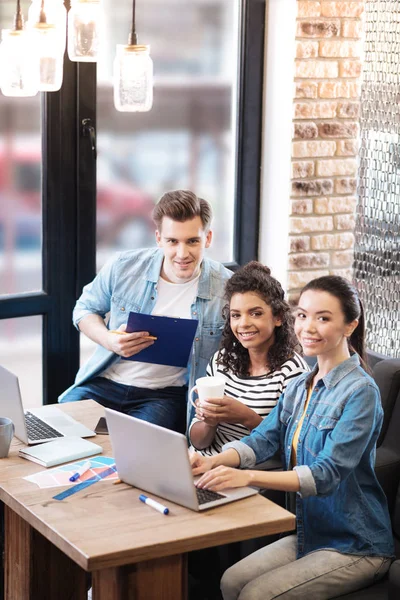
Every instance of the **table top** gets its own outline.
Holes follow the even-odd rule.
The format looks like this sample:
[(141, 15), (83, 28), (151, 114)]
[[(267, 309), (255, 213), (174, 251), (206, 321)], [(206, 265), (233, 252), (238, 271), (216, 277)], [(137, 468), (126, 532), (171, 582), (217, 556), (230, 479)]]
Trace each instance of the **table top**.
[[(0, 499), (86, 571), (129, 564), (236, 541), (292, 530), (296, 524), (294, 515), (260, 495), (254, 496), (202, 512), (195, 512), (168, 501), (170, 512), (168, 516), (162, 515), (139, 501), (141, 491), (126, 484), (115, 485), (110, 481), (100, 481), (62, 501), (52, 500), (54, 496), (66, 487), (39, 489), (37, 485), (22, 478), (43, 470), (40, 465), (18, 457), (18, 450), (23, 444), (14, 438), (8, 458), (0, 459)], [(104, 409), (93, 400), (60, 404), (61, 409), (94, 430), (100, 416), (104, 416)], [(98, 435), (90, 439), (103, 447), (103, 454), (113, 456), (109, 435)]]

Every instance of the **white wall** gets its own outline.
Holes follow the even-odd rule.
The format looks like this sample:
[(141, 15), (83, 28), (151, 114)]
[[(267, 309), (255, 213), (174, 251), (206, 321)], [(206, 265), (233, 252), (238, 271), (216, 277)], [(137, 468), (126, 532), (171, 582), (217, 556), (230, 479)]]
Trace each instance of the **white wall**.
[(265, 52), (265, 61), (264, 96), (262, 168), (259, 260), (270, 267), (273, 275), (279, 280), (286, 290), (289, 240), (290, 190), (291, 181), (291, 150), (294, 88), (295, 32), (297, 9), (297, 0), (267, 0)]

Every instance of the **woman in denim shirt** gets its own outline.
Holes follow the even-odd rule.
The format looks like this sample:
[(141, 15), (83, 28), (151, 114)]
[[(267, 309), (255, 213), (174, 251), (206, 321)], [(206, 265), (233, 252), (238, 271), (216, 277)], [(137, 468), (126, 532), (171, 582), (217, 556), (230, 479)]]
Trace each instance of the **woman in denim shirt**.
[[(332, 598), (365, 587), (384, 575), (389, 567), (394, 548), (386, 499), (374, 473), (376, 441), (381, 428), (383, 416), (378, 389), (374, 381), (364, 370), (364, 319), (362, 306), (356, 291), (347, 280), (336, 276), (326, 276), (312, 281), (302, 290), (296, 315), (295, 330), (306, 356), (317, 356), (317, 365), (311, 373), (301, 375), (289, 384), (274, 410), (248, 437), (225, 445), (223, 453), (212, 457), (195, 455), (191, 458), (194, 475), (204, 474), (196, 485), (216, 491), (249, 485), (295, 493), (297, 533), (284, 538), (256, 552), (230, 568), (223, 576), (221, 586), (224, 599), (257, 600), (314, 598), (320, 600)], [(264, 472), (249, 469), (273, 456), (280, 447), (285, 472)]]

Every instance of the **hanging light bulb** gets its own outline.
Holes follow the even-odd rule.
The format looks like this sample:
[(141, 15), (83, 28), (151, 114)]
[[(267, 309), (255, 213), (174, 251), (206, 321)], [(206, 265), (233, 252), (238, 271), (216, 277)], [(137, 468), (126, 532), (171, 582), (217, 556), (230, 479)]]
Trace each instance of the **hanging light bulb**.
[(44, 7), (44, 0), (41, 0), (41, 8), (38, 21), (32, 28), (33, 39), (34, 46), (38, 54), (39, 64), (39, 91), (57, 91), (61, 88), (63, 76), (63, 56), (64, 52), (61, 48), (58, 37), (58, 31), (54, 24), (47, 22), (47, 16)]
[(133, 0), (133, 11), (131, 32), (129, 36), (128, 45), (117, 45), (117, 53), (114, 62), (114, 103), (116, 110), (123, 112), (141, 112), (148, 111), (152, 108), (153, 100), (153, 63), (149, 53), (150, 47), (146, 45), (137, 45), (137, 38), (135, 26), (135, 0)]
[(68, 54), (71, 61), (80, 62), (97, 62), (99, 39), (102, 35), (103, 17), (99, 0), (71, 0), (71, 7), (68, 14)]
[(66, 46), (66, 34), (67, 12), (64, 4), (64, 0), (44, 0), (44, 6), (42, 0), (31, 0), (31, 4), (28, 11), (28, 16), (27, 27), (31, 29), (40, 21), (42, 11), (44, 11), (46, 16), (46, 22), (54, 26), (57, 31), (57, 37), (61, 53), (64, 53)]
[(30, 33), (24, 30), (23, 23), (23, 18), (20, 5), (20, 0), (17, 1), (14, 30), (2, 30), (2, 41), (0, 45), (0, 89), (5, 96), (19, 97), (24, 96), (35, 96), (38, 91), (38, 60), (36, 52), (32, 51), (31, 38)]
[(117, 45), (117, 52), (114, 64), (114, 103), (117, 110), (123, 112), (143, 112), (148, 111), (152, 108), (153, 100), (153, 68), (152, 61), (149, 54), (149, 46), (129, 45)]

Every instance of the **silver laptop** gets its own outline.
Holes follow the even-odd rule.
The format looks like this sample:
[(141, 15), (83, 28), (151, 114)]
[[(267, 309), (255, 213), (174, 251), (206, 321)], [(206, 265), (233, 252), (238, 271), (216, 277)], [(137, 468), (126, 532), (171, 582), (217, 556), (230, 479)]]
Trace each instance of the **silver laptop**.
[(220, 494), (206, 490), (199, 490), (195, 487), (188, 452), (186, 436), (110, 409), (105, 408), (106, 418), (119, 477), (122, 481), (156, 495), (196, 511), (200, 511), (257, 494), (258, 490), (248, 487), (223, 490)]
[(89, 429), (53, 405), (48, 405), (37, 408), (33, 408), (28, 411), (24, 411), (19, 386), (18, 377), (6, 369), (0, 366), (0, 416), (9, 418), (13, 421), (15, 428), (15, 436), (25, 443), (30, 445), (49, 441), (67, 436), (87, 437), (96, 436), (95, 432)]

